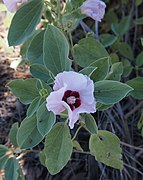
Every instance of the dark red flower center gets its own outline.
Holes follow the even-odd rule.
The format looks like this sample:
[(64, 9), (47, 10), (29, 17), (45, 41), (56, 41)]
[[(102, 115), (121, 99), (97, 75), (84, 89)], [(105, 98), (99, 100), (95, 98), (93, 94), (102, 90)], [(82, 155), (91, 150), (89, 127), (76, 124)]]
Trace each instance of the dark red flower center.
[(81, 104), (80, 96), (78, 92), (76, 91), (67, 90), (64, 94), (64, 95), (62, 99), (64, 101), (69, 105), (72, 111), (76, 108), (78, 108)]

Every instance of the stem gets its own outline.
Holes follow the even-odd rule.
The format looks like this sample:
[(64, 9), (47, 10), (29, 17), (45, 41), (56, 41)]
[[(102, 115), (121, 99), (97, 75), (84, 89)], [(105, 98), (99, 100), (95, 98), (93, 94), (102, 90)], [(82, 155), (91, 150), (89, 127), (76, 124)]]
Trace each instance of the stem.
[(65, 122), (66, 125), (68, 122), (68, 117)]
[(71, 54), (73, 59), (73, 63), (74, 69), (77, 73), (78, 71), (78, 67), (76, 63), (75, 62), (73, 56), (74, 58), (73, 47), (74, 46), (73, 43), (72, 37), (71, 33), (69, 33), (69, 37), (71, 48)]
[(81, 19), (80, 24), (81, 26), (84, 32), (84, 33), (93, 32), (94, 34), (93, 30), (91, 30)]
[(62, 23), (61, 22), (61, 13), (60, 0), (57, 0), (57, 8), (58, 18), (58, 22)]
[(42, 89), (44, 89), (43, 85), (40, 79), (39, 80), (40, 84)]
[(72, 141), (75, 139), (79, 131), (82, 127), (83, 126), (79, 126), (72, 139)]
[(95, 21), (95, 37), (98, 41), (99, 39), (99, 30), (98, 32), (99, 28), (99, 24), (98, 21)]

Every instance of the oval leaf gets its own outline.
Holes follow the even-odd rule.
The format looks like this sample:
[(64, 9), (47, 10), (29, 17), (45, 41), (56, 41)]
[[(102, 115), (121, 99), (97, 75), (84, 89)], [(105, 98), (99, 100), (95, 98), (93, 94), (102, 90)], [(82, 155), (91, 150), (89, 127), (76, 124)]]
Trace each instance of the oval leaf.
[(9, 135), (10, 141), (15, 147), (18, 147), (16, 136), (17, 136), (18, 128), (18, 122), (16, 123), (14, 123), (11, 128), (10, 131)]
[(6, 146), (2, 145), (0, 145), (0, 158), (5, 155), (5, 154), (8, 150), (8, 148)]
[(85, 125), (88, 131), (92, 134), (97, 133), (98, 132), (98, 128), (96, 123), (95, 120), (91, 114), (86, 114), (82, 115), (83, 120), (84, 118), (85, 124)]
[(30, 78), (26, 80), (19, 80), (21, 79), (14, 80), (7, 84), (7, 85), (15, 96), (18, 97), (23, 104), (28, 104), (32, 102), (37, 96), (41, 96), (39, 94), (39, 92), (37, 88), (37, 84), (38, 80), (33, 78)]
[(122, 151), (120, 147), (120, 141), (118, 137), (112, 133), (107, 131), (101, 130), (100, 131), (99, 129), (98, 134), (92, 134), (90, 138), (89, 145), (90, 151), (92, 155), (94, 155), (96, 160), (114, 168), (121, 169), (123, 169), (123, 161), (120, 159), (122, 158), (121, 151)]
[(28, 117), (33, 116), (33, 115), (37, 110), (41, 104), (42, 104), (44, 100), (43, 101), (42, 97), (38, 96), (40, 97), (35, 98), (30, 105), (27, 110), (27, 113), (26, 113)]
[(45, 101), (39, 108), (36, 114), (37, 118), (37, 127), (39, 131), (42, 135), (43, 136), (44, 136), (50, 131), (56, 120), (56, 117), (53, 113), (53, 112), (47, 110)]
[(79, 43), (74, 46), (74, 58), (77, 64), (81, 66), (81, 67), (85, 67), (89, 66), (97, 60), (102, 58), (109, 57), (109, 55), (106, 50), (103, 46), (102, 44), (97, 41), (96, 41), (94, 37), (88, 37), (86, 38), (85, 38), (79, 41)]
[(49, 71), (44, 65), (38, 64), (34, 64), (30, 66), (30, 71), (33, 77), (38, 78), (41, 80), (44, 80), (42, 81), (49, 83), (47, 84), (51, 84), (53, 81), (49, 73)]
[(0, 157), (0, 170), (4, 169), (5, 165), (7, 162), (9, 158), (7, 155), (2, 156), (4, 157)]
[(121, 80), (121, 76), (123, 73), (123, 66), (122, 62), (116, 62), (118, 63), (114, 63), (111, 67), (111, 69), (109, 73), (106, 78), (106, 79), (111, 80), (120, 81)]
[(135, 78), (127, 82), (127, 84), (133, 88), (134, 90), (129, 94), (132, 96), (136, 99), (140, 99), (139, 100), (143, 99), (143, 77), (138, 77), (136, 78)]
[(96, 82), (94, 86), (95, 88), (94, 94), (97, 101), (101, 102), (99, 103), (108, 104), (113, 104), (118, 102), (124, 98), (129, 92), (133, 90), (130, 86), (127, 85), (120, 82), (108, 80), (102, 80), (104, 81), (100, 81)]
[(68, 57), (69, 53), (69, 45), (67, 41), (67, 40), (62, 32), (57, 28), (51, 25), (48, 25), (44, 36), (44, 63), (49, 70), (55, 75), (60, 72), (64, 71), (65, 70), (70, 70), (71, 68), (71, 63)]
[(17, 134), (17, 140), (19, 147), (23, 148), (24, 149), (31, 148), (35, 146), (42, 141), (43, 137), (39, 132), (37, 128), (37, 121), (35, 113), (34, 115), (28, 118), (25, 118), (22, 122)]
[(71, 142), (71, 137), (69, 129), (67, 125), (68, 124), (62, 123), (57, 123), (48, 134), (45, 141), (45, 146), (44, 150), (46, 157), (46, 166), (50, 173), (51, 174), (53, 175), (56, 174), (61, 171), (66, 164), (67, 164), (70, 159), (72, 153), (73, 145), (72, 140)]
[(8, 160), (5, 166), (5, 167), (4, 171), (5, 169), (5, 179), (8, 180), (17, 180), (18, 176), (18, 172), (17, 172), (19, 168), (19, 164), (17, 160), (15, 159), (17, 158), (12, 158), (8, 159)]
[(45, 31), (42, 31), (40, 32), (39, 33), (35, 35), (30, 44), (28, 49), (27, 50), (27, 57), (31, 65), (32, 64), (36, 64), (34, 63), (43, 64), (43, 43), (44, 35)]
[(41, 18), (43, 6), (43, 0), (31, 0), (20, 8), (16, 13), (13, 18), (11, 23), (8, 35), (8, 41), (10, 46), (15, 46), (20, 44), (24, 41), (31, 35), (32, 35), (33, 31), (34, 31), (36, 26), (39, 22)]
[(93, 66), (97, 68), (96, 71), (93, 72), (91, 76), (91, 78), (95, 83), (95, 81), (99, 81), (105, 79), (105, 78), (107, 75), (109, 71), (110, 64), (109, 61), (109, 57), (104, 57), (106, 58), (102, 58), (96, 61), (89, 66)]

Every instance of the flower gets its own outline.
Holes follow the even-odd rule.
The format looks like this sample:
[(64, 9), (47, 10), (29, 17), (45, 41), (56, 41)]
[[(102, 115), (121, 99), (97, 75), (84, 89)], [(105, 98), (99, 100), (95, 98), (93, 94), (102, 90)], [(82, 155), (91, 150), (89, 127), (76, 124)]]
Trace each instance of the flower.
[(67, 72), (65, 71), (63, 72), (58, 74), (55, 78), (53, 89), (54, 91), (50, 93), (46, 100), (46, 106), (48, 110), (48, 111), (52, 111), (54, 114), (58, 115), (66, 109), (67, 109), (69, 118), (69, 125), (71, 129), (75, 126), (74, 125), (79, 118), (79, 114), (82, 113), (92, 113), (96, 112), (96, 104), (95, 99), (93, 94), (94, 90), (94, 85), (92, 80), (87, 76), (80, 73), (75, 72), (71, 71)]
[(16, 4), (20, 3), (24, 3), (28, 1), (29, 0), (3, 0), (3, 1), (7, 8), (10, 12), (14, 12), (18, 10), (18, 5)]
[(84, 14), (85, 14), (93, 19), (97, 21), (102, 21), (100, 20), (104, 17), (106, 5), (103, 1), (99, 0), (88, 0), (84, 2), (81, 7), (81, 13)]

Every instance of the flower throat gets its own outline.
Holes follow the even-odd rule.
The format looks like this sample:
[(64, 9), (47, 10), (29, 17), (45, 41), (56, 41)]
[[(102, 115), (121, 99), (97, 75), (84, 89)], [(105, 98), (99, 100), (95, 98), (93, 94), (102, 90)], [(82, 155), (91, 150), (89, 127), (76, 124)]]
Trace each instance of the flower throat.
[(66, 90), (62, 99), (64, 101), (69, 105), (72, 111), (76, 108), (78, 108), (81, 104), (80, 96), (78, 92), (76, 91), (67, 90), (67, 92)]

